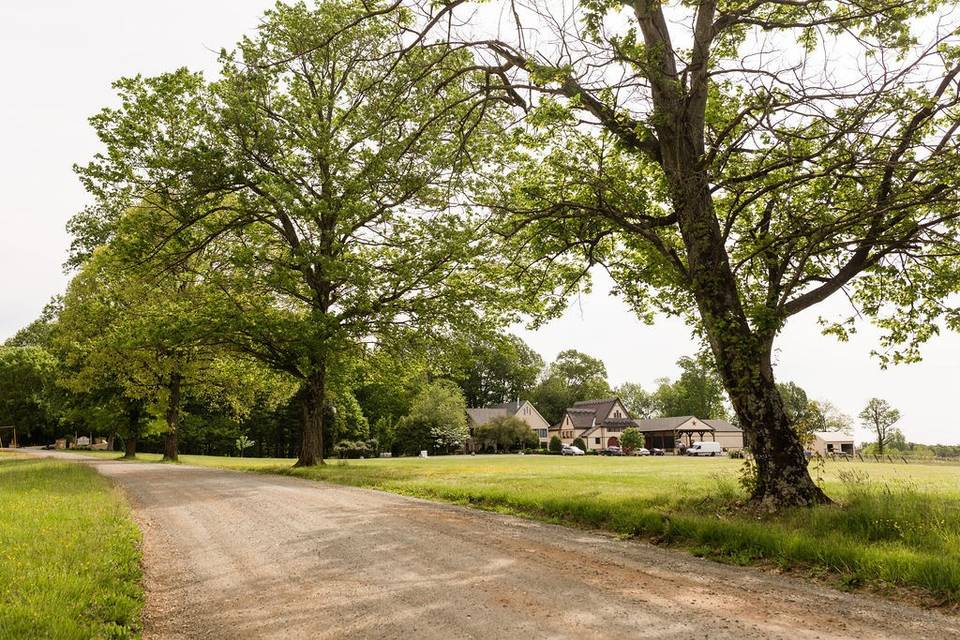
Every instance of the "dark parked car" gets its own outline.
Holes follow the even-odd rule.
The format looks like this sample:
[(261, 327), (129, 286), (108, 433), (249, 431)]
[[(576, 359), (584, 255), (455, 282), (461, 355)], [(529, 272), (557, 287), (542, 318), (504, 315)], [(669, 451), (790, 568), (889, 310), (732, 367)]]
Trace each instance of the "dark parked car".
[(609, 446), (601, 451), (601, 455), (614, 456), (623, 456), (624, 454), (621, 448), (617, 446)]
[(650, 455), (655, 456), (664, 456), (666, 452), (662, 449), (658, 448), (654, 448), (650, 450)]

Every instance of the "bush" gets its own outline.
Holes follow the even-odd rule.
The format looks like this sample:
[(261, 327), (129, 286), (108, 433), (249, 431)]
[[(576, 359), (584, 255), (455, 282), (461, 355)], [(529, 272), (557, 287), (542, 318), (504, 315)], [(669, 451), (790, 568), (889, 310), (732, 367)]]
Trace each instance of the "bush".
[(422, 450), (446, 453), (464, 446), (469, 436), (466, 414), (466, 405), (461, 389), (451, 382), (442, 380), (430, 384), (423, 388), (413, 400), (409, 413), (398, 422), (395, 433), (396, 444), (402, 452), (414, 454)]
[(549, 452), (556, 454), (561, 452), (562, 448), (562, 441), (557, 435), (553, 435), (550, 440), (548, 447)]
[(486, 423), (475, 428), (473, 438), (480, 450), (499, 452), (522, 450), (535, 447), (539, 444), (539, 439), (535, 432), (522, 420), (513, 416), (498, 416)]
[(583, 439), (579, 437), (573, 440), (572, 446), (577, 447), (587, 453), (587, 447)]
[(334, 455), (339, 458), (349, 458), (354, 459), (376, 457), (378, 453), (376, 440), (362, 441), (353, 442), (348, 440), (344, 440), (339, 442), (334, 446), (333, 451)]
[(632, 427), (629, 427), (624, 430), (620, 439), (621, 445), (624, 451), (628, 453), (645, 446), (645, 435), (637, 429)]

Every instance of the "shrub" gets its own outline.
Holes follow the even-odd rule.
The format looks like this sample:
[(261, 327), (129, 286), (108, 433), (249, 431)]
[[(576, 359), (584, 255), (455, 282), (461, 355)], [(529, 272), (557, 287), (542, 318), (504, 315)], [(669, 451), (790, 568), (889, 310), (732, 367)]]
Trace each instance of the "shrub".
[(462, 391), (459, 387), (448, 381), (441, 380), (430, 384), (423, 388), (413, 400), (409, 413), (400, 420), (396, 428), (395, 437), (400, 449), (405, 452), (414, 454), (422, 450), (449, 452), (464, 445), (469, 435), (466, 416), (466, 405)]
[(573, 440), (572, 446), (578, 447), (580, 449), (586, 452), (587, 451), (587, 447), (585, 443), (582, 438), (579, 437)]
[(474, 429), (474, 439), (482, 450), (491, 450), (495, 452), (517, 450), (521, 450), (534, 447), (539, 444), (539, 439), (535, 432), (522, 420), (513, 416), (499, 416)]
[(562, 441), (557, 435), (553, 435), (550, 440), (548, 447), (549, 452), (554, 453), (560, 453), (562, 449)]
[(377, 455), (376, 442), (374, 439), (367, 442), (359, 441), (354, 442), (346, 440), (342, 440), (335, 445), (333, 449), (334, 455), (339, 458), (350, 458), (354, 459), (361, 458), (374, 457)]
[(628, 453), (644, 447), (645, 443), (645, 439), (644, 434), (637, 429), (632, 427), (629, 427), (624, 430), (620, 439), (622, 447)]

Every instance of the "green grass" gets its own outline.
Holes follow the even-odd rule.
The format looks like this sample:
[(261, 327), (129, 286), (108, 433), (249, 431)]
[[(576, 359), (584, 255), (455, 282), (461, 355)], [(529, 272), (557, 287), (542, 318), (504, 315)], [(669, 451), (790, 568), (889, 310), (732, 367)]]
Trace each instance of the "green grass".
[(121, 494), (105, 479), (85, 466), (49, 460), (25, 459), (0, 455), (0, 639), (114, 639), (139, 637), (139, 617), (143, 602), (139, 557), (139, 534)]
[(209, 456), (181, 456), (185, 463), (241, 470), (278, 473), (440, 500), (565, 524), (592, 527), (687, 548), (697, 554), (736, 564), (768, 564), (786, 569), (827, 570), (839, 587), (869, 586), (915, 590), (928, 601), (951, 605), (960, 604), (960, 466), (943, 464), (891, 464), (832, 462), (812, 471), (838, 505), (790, 511), (769, 517), (737, 506), (746, 500), (737, 480), (742, 463), (725, 458), (575, 458), (505, 455), (334, 461), (322, 468), (293, 469), (287, 459), (224, 458)]

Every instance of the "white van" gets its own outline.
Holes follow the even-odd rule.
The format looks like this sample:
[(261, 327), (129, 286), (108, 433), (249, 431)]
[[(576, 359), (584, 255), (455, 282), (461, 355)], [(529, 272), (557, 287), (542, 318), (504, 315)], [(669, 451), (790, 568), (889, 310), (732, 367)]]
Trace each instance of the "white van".
[(722, 448), (718, 442), (694, 442), (686, 451), (686, 455), (695, 456), (715, 456), (722, 455)]

